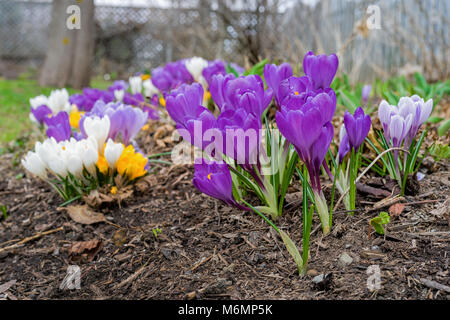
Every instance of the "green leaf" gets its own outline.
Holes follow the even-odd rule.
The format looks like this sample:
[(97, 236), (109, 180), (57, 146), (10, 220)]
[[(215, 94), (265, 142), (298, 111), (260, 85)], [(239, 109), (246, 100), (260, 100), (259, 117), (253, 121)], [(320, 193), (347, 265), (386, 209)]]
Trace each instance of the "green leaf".
[(360, 100), (354, 95), (350, 92), (342, 89), (343, 90), (339, 90), (339, 94), (342, 100), (343, 105), (352, 113), (357, 109)]
[(158, 235), (162, 233), (162, 230), (159, 228), (152, 228), (152, 231), (155, 238), (156, 240), (158, 237)]
[(381, 212), (378, 216), (370, 220), (370, 224), (375, 230), (378, 234), (384, 235), (385, 231), (383, 225), (385, 225), (389, 223), (390, 221), (390, 217), (388, 213), (386, 212)]
[(262, 77), (263, 77), (263, 73), (264, 67), (268, 62), (268, 61), (269, 60), (265, 59), (256, 64), (249, 70), (244, 72), (244, 75), (254, 75), (256, 74), (261, 76)]
[(433, 116), (434, 117), (430, 117), (427, 121), (429, 123), (431, 123), (435, 124), (440, 122), (444, 120), (444, 118)]
[(239, 75), (237, 71), (230, 65), (232, 64), (227, 64), (226, 68), (226, 72), (228, 73), (232, 73), (233, 74), (237, 77), (239, 77)]
[(397, 105), (399, 101), (399, 97), (390, 91), (385, 91), (384, 90), (383, 95), (389, 103), (389, 104), (393, 105)]
[(6, 205), (2, 205), (1, 207), (0, 205), (0, 208), (2, 212), (3, 219), (6, 220), (8, 216), (7, 212), (7, 208)]
[(427, 93), (429, 89), (429, 85), (428, 85), (426, 80), (424, 76), (421, 74), (417, 72), (414, 75), (415, 80), (418, 85), (423, 91), (425, 94)]
[(287, 234), (283, 231), (279, 229), (279, 233), (289, 253), (293, 258), (298, 267), (299, 273), (301, 273), (303, 266), (303, 261), (299, 251), (297, 247)]
[(439, 161), (442, 159), (449, 159), (450, 157), (450, 148), (448, 144), (446, 145), (444, 145), (440, 143), (435, 143), (431, 148), (431, 155), (434, 159), (435, 161)]
[(438, 135), (441, 136), (445, 136), (450, 129), (450, 120), (449, 118), (446, 122), (441, 125), (438, 129)]

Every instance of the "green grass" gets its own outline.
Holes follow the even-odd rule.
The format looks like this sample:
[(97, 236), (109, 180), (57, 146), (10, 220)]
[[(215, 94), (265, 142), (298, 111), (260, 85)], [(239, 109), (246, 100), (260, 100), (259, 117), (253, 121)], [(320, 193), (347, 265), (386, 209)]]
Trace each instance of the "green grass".
[[(32, 124), (29, 118), (30, 107), (29, 103), (29, 99), (42, 94), (47, 95), (55, 88), (45, 87), (40, 87), (36, 80), (25, 79), (7, 80), (0, 77), (0, 145), (14, 140), (22, 134), (25, 134), (32, 129)], [(111, 84), (101, 79), (96, 78), (91, 81), (91, 86), (102, 89), (105, 89)], [(80, 91), (68, 88), (69, 95)]]

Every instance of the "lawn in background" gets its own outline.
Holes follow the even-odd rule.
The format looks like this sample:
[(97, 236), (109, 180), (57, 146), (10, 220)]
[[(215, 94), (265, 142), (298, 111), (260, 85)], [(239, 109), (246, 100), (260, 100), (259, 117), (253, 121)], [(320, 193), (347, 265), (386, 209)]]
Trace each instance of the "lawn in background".
[[(40, 87), (35, 79), (20, 78), (13, 80), (7, 80), (0, 77), (0, 145), (14, 140), (19, 136), (27, 131), (31, 130), (32, 123), (29, 118), (30, 106), (29, 99), (42, 94), (47, 95), (56, 88), (44, 87)], [(105, 89), (111, 84), (100, 78), (96, 78), (92, 80), (91, 85), (96, 88)], [(80, 91), (68, 88), (69, 95), (80, 92)]]

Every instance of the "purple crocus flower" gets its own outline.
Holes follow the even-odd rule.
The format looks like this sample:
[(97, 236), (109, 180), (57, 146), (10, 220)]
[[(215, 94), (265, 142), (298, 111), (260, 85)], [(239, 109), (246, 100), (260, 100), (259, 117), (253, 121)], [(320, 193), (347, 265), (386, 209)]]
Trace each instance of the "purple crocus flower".
[(275, 99), (277, 106), (280, 106), (280, 102), (278, 92), (278, 90), (282, 81), (289, 78), (293, 76), (293, 71), (291, 65), (288, 63), (284, 63), (279, 66), (273, 64), (269, 64), (265, 65), (264, 70), (264, 76), (267, 86), (272, 89), (274, 93)]
[(194, 80), (191, 74), (186, 67), (186, 66), (183, 60), (179, 60), (179, 61), (169, 63), (165, 66), (165, 70), (167, 70), (171, 75), (174, 80), (172, 84), (172, 90), (182, 84), (189, 84), (193, 82)]
[(126, 91), (128, 89), (129, 85), (126, 81), (122, 80), (116, 80), (109, 88), (108, 86), (108, 91), (114, 93), (114, 91), (118, 91), (122, 90)]
[(75, 94), (71, 96), (70, 95), (69, 102), (72, 105), (76, 105), (79, 111), (80, 110), (84, 110), (84, 107), (86, 103), (86, 99), (84, 95), (82, 94)]
[(128, 105), (111, 103), (106, 106), (108, 107), (105, 112), (105, 115), (109, 117), (111, 124), (110, 129), (109, 138), (116, 139), (117, 135), (121, 134), (124, 144), (128, 145), (131, 140), (133, 139), (146, 123), (148, 118), (148, 114), (139, 108), (134, 108)]
[(254, 114), (256, 117), (260, 118), (271, 102), (273, 95), (272, 89), (264, 90), (264, 85), (260, 75), (255, 75), (243, 76), (236, 78), (228, 75), (226, 76), (218, 75), (213, 77), (212, 86), (210, 89), (213, 100), (218, 105), (222, 112), (231, 109), (245, 108), (247, 112)]
[(259, 153), (261, 137), (261, 122), (259, 117), (257, 118), (253, 113), (249, 113), (245, 108), (240, 108), (236, 110), (228, 110), (220, 114), (217, 120), (217, 126), (222, 133), (221, 137), (224, 137), (223, 145), (220, 151), (236, 161), (239, 165), (252, 174), (254, 173), (253, 166), (259, 164)]
[(207, 67), (203, 69), (202, 74), (208, 84), (208, 86), (210, 86), (212, 81), (213, 76), (216, 75), (220, 74), (222, 75), (226, 75), (226, 70), (225, 63), (221, 60), (217, 60), (209, 62)]
[(244, 210), (248, 210), (248, 209), (238, 204), (233, 196), (233, 191), (231, 174), (227, 164), (223, 162), (220, 163), (216, 162), (209, 162), (204, 159), (199, 164), (196, 160), (193, 182), (194, 186), (200, 191), (212, 197), (220, 200), (229, 205), (235, 206)]
[(187, 115), (189, 117), (194, 117), (196, 113), (196, 109), (198, 106), (202, 106), (203, 98), (203, 88), (199, 83), (195, 83), (191, 85), (183, 84), (178, 88), (174, 90), (166, 96), (166, 107), (169, 114), (176, 123), (182, 123)]
[(61, 111), (55, 116), (45, 119), (44, 121), (48, 128), (47, 127), (46, 133), (49, 138), (53, 137), (57, 142), (65, 141), (70, 139), (71, 135), (71, 130), (69, 118), (68, 114), (64, 111)]
[(331, 99), (329, 95), (325, 93), (320, 94), (306, 102), (297, 109), (282, 106), (281, 110), (276, 113), (276, 121), (280, 131), (290, 143), (292, 143), (300, 157), (305, 163), (310, 174), (312, 187), (316, 192), (321, 192), (320, 179), (320, 167), (324, 160), (333, 136), (333, 127), (330, 121), (336, 107), (336, 101)]
[(235, 75), (230, 73), (231, 74), (223, 75), (222, 74), (214, 75), (212, 78), (209, 89), (210, 91), (212, 100), (216, 103), (220, 110), (224, 109), (225, 103), (226, 105), (226, 100), (224, 91), (224, 87), (226, 86), (228, 82), (234, 79), (236, 79)]
[(160, 90), (161, 92), (165, 92), (170, 90), (171, 89), (174, 82), (173, 76), (163, 67), (158, 67), (153, 70), (151, 80), (154, 86)]
[(352, 148), (357, 152), (359, 148), (364, 141), (368, 134), (370, 130), (371, 124), (371, 119), (369, 115), (365, 115), (363, 109), (359, 106), (355, 111), (354, 115), (347, 111), (345, 113), (344, 118), (344, 122), (350, 146)]
[(205, 132), (208, 130), (216, 128), (216, 119), (212, 113), (201, 105), (203, 100), (203, 88), (199, 83), (195, 83), (191, 85), (185, 84), (174, 90), (166, 96), (166, 108), (169, 114), (176, 124), (176, 127), (182, 137), (193, 145), (203, 149), (211, 143), (203, 139)]
[(106, 104), (100, 100), (94, 106), (91, 112), (85, 115), (80, 121), (79, 125), (81, 133), (86, 136), (84, 129), (84, 122), (87, 117), (96, 116), (102, 118), (107, 115), (110, 120), (110, 130), (108, 136), (108, 138), (115, 140), (119, 134), (120, 134), (125, 145), (128, 145), (130, 142), (142, 128), (148, 120), (148, 114), (139, 108), (135, 108), (129, 105), (125, 105), (119, 102)]
[(389, 126), (390, 136), (392, 143), (393, 147), (400, 147), (407, 136), (411, 127), (413, 119), (413, 116), (410, 114), (405, 118), (398, 114), (395, 114), (391, 117)]
[(433, 100), (431, 99), (425, 102), (423, 99), (416, 95), (409, 97), (404, 97), (400, 98), (398, 105), (399, 112), (405, 119), (408, 114), (412, 114), (412, 121), (411, 128), (408, 134), (407, 139), (407, 148), (409, 146), (416, 135), (420, 127), (429, 117), (432, 111), (433, 107)]
[(47, 119), (52, 113), (51, 109), (47, 106), (46, 105), (42, 105), (35, 108), (31, 108), (31, 113), (35, 120), (41, 125), (44, 123), (45, 119)]
[(114, 93), (107, 91), (94, 88), (87, 88), (83, 89), (84, 100), (84, 104), (82, 108), (80, 109), (89, 112), (93, 107), (97, 101), (101, 100), (106, 103), (108, 103), (114, 101), (115, 97), (114, 98)]
[(378, 110), (378, 116), (383, 128), (384, 135), (387, 142), (391, 141), (390, 140), (390, 132), (389, 128), (391, 117), (392, 115), (396, 113), (396, 107), (392, 105), (390, 105), (387, 101), (383, 100), (380, 104)]
[(294, 77), (292, 76), (280, 82), (280, 84), (278, 87), (277, 94), (279, 105), (286, 105), (293, 104), (297, 105), (305, 102), (308, 97), (316, 94), (316, 92), (312, 90), (312, 85), (308, 77), (305, 76), (301, 77)]
[(315, 56), (313, 52), (309, 51), (305, 56), (303, 62), (303, 66), (304, 72), (308, 77), (313, 85), (314, 89), (324, 89), (329, 88), (338, 68), (339, 63), (338, 58), (336, 54), (332, 54), (328, 56), (323, 54)]

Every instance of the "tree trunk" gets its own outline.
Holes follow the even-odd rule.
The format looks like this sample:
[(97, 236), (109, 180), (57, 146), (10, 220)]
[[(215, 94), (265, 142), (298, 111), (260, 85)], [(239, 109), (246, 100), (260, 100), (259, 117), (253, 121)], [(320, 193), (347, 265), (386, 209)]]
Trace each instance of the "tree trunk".
[[(54, 0), (52, 6), (52, 13), (50, 27), (49, 44), (45, 62), (41, 72), (39, 81), (41, 86), (50, 86), (61, 87), (70, 86), (77, 89), (84, 87), (89, 86), (90, 82), (92, 62), (94, 51), (94, 33), (95, 29), (94, 18), (94, 1)], [(80, 9), (80, 29), (69, 30), (66, 23), (71, 15), (67, 13), (67, 8), (72, 5), (77, 5)]]

